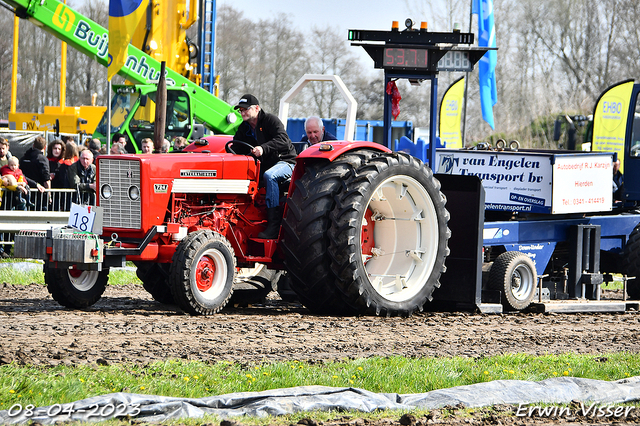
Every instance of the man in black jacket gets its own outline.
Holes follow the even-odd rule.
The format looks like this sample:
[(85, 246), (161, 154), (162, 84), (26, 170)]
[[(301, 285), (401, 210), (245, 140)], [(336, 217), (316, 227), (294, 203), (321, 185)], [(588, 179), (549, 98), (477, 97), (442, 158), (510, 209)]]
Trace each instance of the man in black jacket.
[(96, 168), (93, 162), (94, 157), (89, 148), (81, 151), (79, 159), (68, 168), (67, 173), (67, 186), (72, 189), (76, 189), (78, 197), (74, 195), (74, 202), (78, 203), (95, 205), (96, 173)]
[(277, 116), (264, 112), (261, 108), (257, 99), (251, 93), (242, 96), (235, 108), (240, 111), (243, 121), (233, 139), (245, 142), (254, 147), (250, 152), (261, 161), (261, 172), (266, 190), (266, 199), (268, 223), (267, 228), (262, 232), (258, 234), (258, 238), (271, 239), (277, 238), (280, 224), (282, 218), (279, 206), (279, 184), (291, 178), (295, 162), (296, 152), (288, 136), (282, 123)]
[(37, 187), (39, 191), (36, 197), (35, 203), (38, 209), (47, 210), (47, 204), (48, 197), (43, 192), (45, 188), (51, 189), (51, 179), (49, 166), (49, 162), (45, 155), (46, 141), (43, 137), (39, 136), (35, 138), (32, 148), (28, 149), (20, 160), (20, 167), (30, 186), (33, 184), (29, 180), (35, 181)]

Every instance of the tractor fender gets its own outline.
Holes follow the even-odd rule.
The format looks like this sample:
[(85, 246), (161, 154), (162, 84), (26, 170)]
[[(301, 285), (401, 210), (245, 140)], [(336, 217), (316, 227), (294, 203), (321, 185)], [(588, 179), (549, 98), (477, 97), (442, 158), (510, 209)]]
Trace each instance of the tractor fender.
[[(342, 155), (352, 151), (366, 149), (373, 150), (385, 153), (391, 153), (390, 149), (378, 143), (365, 141), (332, 141), (329, 143), (319, 143), (312, 145), (301, 152), (296, 158), (296, 165), (290, 181), (289, 193), (292, 193), (296, 181), (304, 174), (307, 163), (319, 160), (327, 160), (331, 163)], [(321, 145), (329, 145), (333, 148), (330, 150), (320, 150)]]
[[(346, 152), (366, 148), (388, 153), (392, 151), (385, 146), (378, 143), (365, 141), (332, 141), (329, 143), (318, 143), (311, 146), (303, 151), (297, 156), (297, 160), (325, 159), (330, 161), (334, 161), (338, 157)], [(333, 148), (331, 150), (321, 151), (319, 147), (329, 145)]]

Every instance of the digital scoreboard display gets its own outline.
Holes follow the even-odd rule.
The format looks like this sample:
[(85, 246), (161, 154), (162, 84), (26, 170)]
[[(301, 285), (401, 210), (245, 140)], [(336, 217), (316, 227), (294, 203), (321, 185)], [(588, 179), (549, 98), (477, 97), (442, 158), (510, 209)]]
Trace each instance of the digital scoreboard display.
[(471, 72), (473, 69), (473, 65), (469, 59), (469, 53), (462, 51), (448, 51), (438, 62), (437, 67), (438, 71), (458, 71)]
[(419, 69), (425, 69), (429, 68), (429, 60), (428, 50), (424, 49), (408, 47), (385, 47), (383, 55), (383, 67), (388, 68)]

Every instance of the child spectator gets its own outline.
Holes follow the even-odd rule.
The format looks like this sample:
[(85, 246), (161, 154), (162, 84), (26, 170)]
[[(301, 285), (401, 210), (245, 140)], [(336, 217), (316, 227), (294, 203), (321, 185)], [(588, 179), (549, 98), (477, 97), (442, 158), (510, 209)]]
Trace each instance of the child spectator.
[[(15, 187), (11, 187), (9, 183), (9, 178), (7, 177), (0, 177), (0, 191), (1, 189), (0, 194), (4, 194), (4, 192), (9, 191), (14, 191), (18, 188)], [(0, 197), (0, 206), (2, 205), (2, 201), (4, 197)]]
[(8, 162), (8, 164), (0, 168), (0, 173), (3, 182), (3, 186), (10, 190), (15, 192), (14, 199), (14, 206), (16, 210), (26, 210), (27, 205), (33, 208), (34, 204), (29, 201), (27, 196), (27, 202), (22, 196), (21, 194), (28, 195), (29, 189), (24, 175), (19, 167), (19, 160), (15, 157), (11, 157)]

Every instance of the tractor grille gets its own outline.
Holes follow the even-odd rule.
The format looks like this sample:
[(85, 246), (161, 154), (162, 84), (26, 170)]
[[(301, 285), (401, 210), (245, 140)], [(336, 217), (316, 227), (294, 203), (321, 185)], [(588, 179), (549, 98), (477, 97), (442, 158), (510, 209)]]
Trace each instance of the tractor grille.
[[(99, 175), (99, 203), (103, 210), (103, 227), (110, 227), (136, 229), (141, 229), (141, 201), (140, 172), (140, 162), (135, 160), (98, 159), (99, 163), (98, 171)], [(111, 197), (105, 200), (103, 187), (108, 184), (111, 189)], [(132, 190), (138, 194), (138, 199), (132, 200), (130, 196)]]

